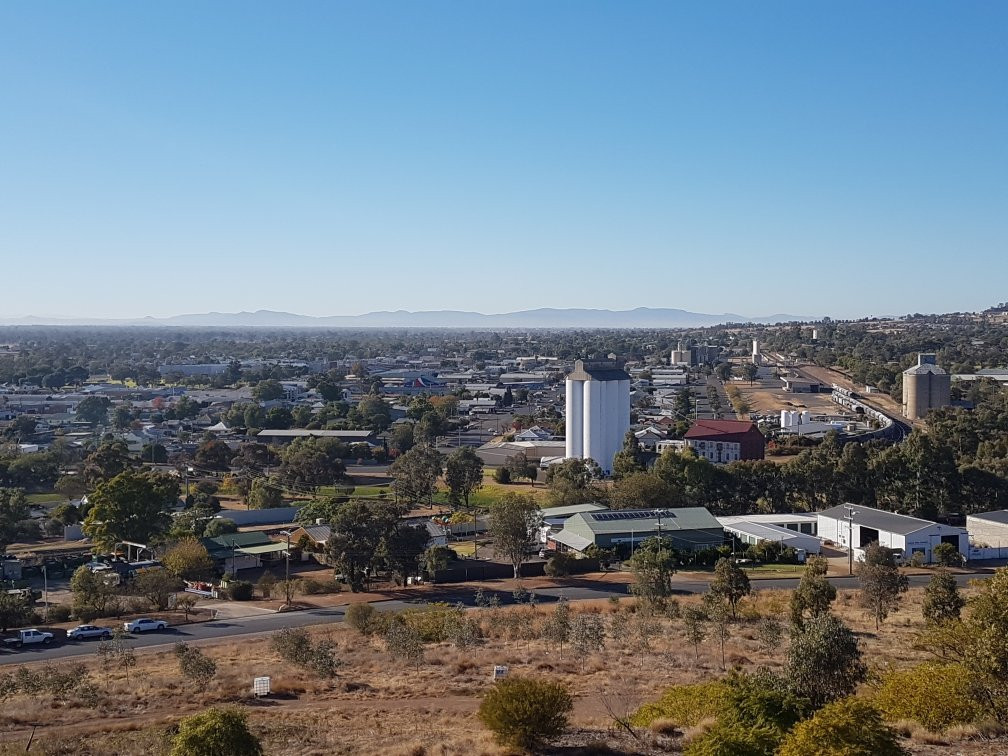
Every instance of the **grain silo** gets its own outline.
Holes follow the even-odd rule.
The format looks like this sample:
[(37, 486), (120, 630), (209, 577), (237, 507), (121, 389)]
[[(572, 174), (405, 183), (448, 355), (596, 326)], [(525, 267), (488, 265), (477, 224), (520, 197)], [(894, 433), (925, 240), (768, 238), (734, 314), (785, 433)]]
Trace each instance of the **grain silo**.
[(907, 419), (914, 420), (923, 419), (930, 410), (950, 405), (951, 376), (936, 364), (936, 354), (919, 353), (918, 364), (904, 371), (902, 379), (903, 397), (903, 414)]
[(611, 474), (613, 457), (622, 448), (624, 435), (630, 427), (630, 377), (615, 361), (589, 362), (578, 360), (566, 380), (566, 458), (590, 458), (599, 464), (605, 474)]

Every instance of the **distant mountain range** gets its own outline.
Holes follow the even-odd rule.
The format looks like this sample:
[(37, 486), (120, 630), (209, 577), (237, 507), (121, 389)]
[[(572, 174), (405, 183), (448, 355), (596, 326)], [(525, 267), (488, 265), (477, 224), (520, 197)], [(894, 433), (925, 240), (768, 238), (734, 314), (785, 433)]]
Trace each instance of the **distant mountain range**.
[(705, 314), (670, 308), (640, 308), (629, 310), (543, 308), (496, 314), (448, 310), (411, 312), (403, 310), (373, 312), (359, 315), (309, 316), (266, 310), (252, 312), (188, 314), (160, 318), (148, 317), (133, 319), (53, 318), (34, 316), (15, 318), (0, 318), (0, 325), (125, 326), (321, 328), (473, 328), (477, 329), (508, 328), (676, 328), (712, 326), (730, 322), (773, 323), (815, 320), (806, 316), (779, 314), (760, 317), (750, 317), (734, 314)]

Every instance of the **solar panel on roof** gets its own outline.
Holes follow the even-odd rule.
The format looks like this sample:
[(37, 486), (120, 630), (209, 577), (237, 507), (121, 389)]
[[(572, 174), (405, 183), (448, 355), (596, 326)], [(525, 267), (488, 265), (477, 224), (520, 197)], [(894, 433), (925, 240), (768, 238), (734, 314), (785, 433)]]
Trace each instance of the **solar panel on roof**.
[(638, 519), (655, 519), (659, 517), (670, 518), (674, 518), (675, 514), (668, 510), (645, 510), (641, 511), (637, 510), (625, 510), (621, 511), (617, 511), (590, 513), (590, 516), (597, 521), (612, 521)]

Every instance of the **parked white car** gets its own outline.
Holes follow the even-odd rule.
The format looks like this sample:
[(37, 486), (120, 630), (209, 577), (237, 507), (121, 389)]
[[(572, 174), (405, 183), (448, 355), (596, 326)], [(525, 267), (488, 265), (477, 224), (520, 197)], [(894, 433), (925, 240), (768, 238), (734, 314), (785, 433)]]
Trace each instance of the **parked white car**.
[(140, 633), (150, 631), (164, 631), (168, 626), (165, 621), (146, 618), (143, 618), (124, 623), (124, 628), (127, 633)]
[(105, 640), (111, 638), (112, 632), (110, 628), (91, 625), (81, 625), (72, 629), (67, 632), (67, 638), (73, 640), (82, 640), (98, 638)]

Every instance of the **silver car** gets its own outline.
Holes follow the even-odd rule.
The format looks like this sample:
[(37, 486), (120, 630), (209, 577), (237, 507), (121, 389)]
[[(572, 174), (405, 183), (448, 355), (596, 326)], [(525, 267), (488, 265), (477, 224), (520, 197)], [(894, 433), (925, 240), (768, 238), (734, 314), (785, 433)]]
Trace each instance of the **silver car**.
[(82, 640), (98, 638), (104, 640), (111, 638), (112, 632), (109, 628), (85, 624), (75, 627), (67, 632), (67, 638), (71, 640)]

